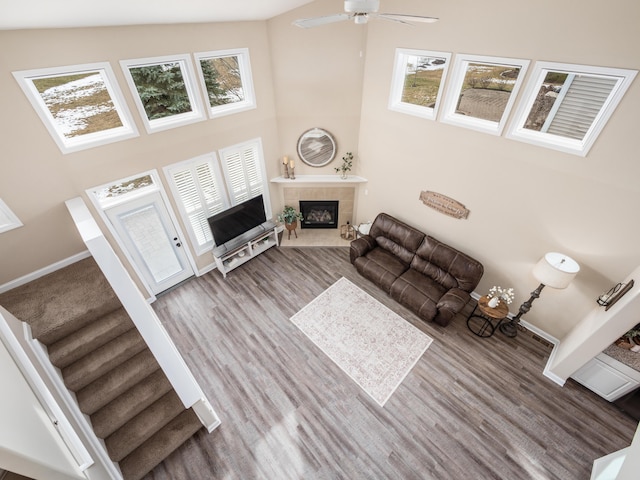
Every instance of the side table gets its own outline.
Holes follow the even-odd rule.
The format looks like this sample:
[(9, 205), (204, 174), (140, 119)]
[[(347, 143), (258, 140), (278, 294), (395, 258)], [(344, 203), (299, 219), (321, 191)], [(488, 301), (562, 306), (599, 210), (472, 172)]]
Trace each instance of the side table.
[(467, 327), (476, 335), (482, 337), (489, 337), (493, 335), (496, 329), (509, 313), (508, 305), (502, 300), (497, 307), (493, 308), (488, 306), (489, 297), (484, 296), (479, 299), (475, 308), (467, 320)]

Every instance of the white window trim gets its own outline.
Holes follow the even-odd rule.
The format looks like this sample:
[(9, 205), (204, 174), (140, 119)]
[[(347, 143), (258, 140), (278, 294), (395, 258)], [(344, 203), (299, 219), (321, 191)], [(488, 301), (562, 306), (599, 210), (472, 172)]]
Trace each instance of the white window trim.
[[(206, 117), (200, 94), (197, 87), (194, 70), (192, 66), (190, 55), (186, 54), (178, 55), (145, 58), (125, 60), (121, 60), (120, 64), (137, 108), (146, 130), (150, 134), (165, 130), (182, 126), (205, 120)], [(181, 67), (182, 75), (192, 111), (157, 119), (150, 120), (147, 115), (130, 71), (130, 68), (158, 65), (178, 62)]]
[[(461, 54), (456, 56), (451, 80), (447, 90), (440, 120), (444, 123), (460, 126), (495, 135), (501, 135), (506, 123), (529, 65), (529, 60), (500, 57)], [(467, 71), (468, 65), (472, 63), (503, 65), (508, 65), (520, 68), (518, 78), (512, 90), (508, 101), (500, 121), (498, 122), (457, 114), (456, 111), (461, 91)]]
[(238, 144), (220, 149), (219, 152), (220, 161), (225, 179), (225, 186), (227, 189), (232, 205), (234, 205), (233, 194), (230, 190), (231, 181), (227, 169), (226, 161), (227, 155), (243, 150), (251, 146), (255, 146), (257, 150), (258, 159), (258, 167), (262, 176), (263, 188), (262, 194), (265, 208), (266, 218), (269, 219), (273, 218), (269, 192), (269, 184), (267, 177), (261, 138), (256, 138)]
[[(451, 57), (451, 53), (421, 50), (397, 48), (395, 55), (390, 97), (388, 107), (390, 110), (432, 120), (436, 119), (443, 93)], [(406, 75), (406, 56), (415, 56), (426, 57), (437, 57), (445, 59), (442, 75), (434, 108), (402, 102), (402, 98)]]
[(0, 234), (10, 230), (24, 226), (23, 224), (19, 219), (2, 199), (0, 197)]
[[(110, 65), (106, 62), (29, 70), (13, 72), (15, 78), (62, 153), (66, 154), (111, 143), (133, 138), (138, 136), (138, 132), (119, 87)], [(35, 78), (46, 76), (60, 76), (70, 74), (78, 74), (87, 71), (103, 71), (105, 85), (123, 125), (117, 128), (85, 135), (76, 136), (70, 139), (65, 137), (58, 129), (54, 118), (31, 80)]]
[[(251, 70), (251, 66), (249, 52), (249, 48), (233, 49), (194, 53), (195, 62), (199, 75), (200, 82), (205, 104), (210, 118), (212, 119), (257, 108)], [(213, 107), (210, 106), (207, 90), (201, 65), (201, 60), (219, 57), (237, 56), (242, 82), (244, 97), (244, 101)]]
[(214, 151), (207, 154), (203, 155), (164, 167), (163, 171), (181, 218), (182, 222), (186, 229), (188, 236), (193, 248), (197, 255), (201, 255), (213, 249), (214, 245), (213, 240), (203, 245), (198, 244), (197, 236), (193, 229), (189, 220), (188, 212), (186, 211), (173, 177), (173, 172), (177, 170), (182, 170), (195, 164), (200, 164), (206, 162), (210, 164), (214, 177), (218, 181), (225, 210), (230, 207), (230, 203), (225, 180), (221, 172), (219, 161)]
[[(637, 74), (635, 70), (567, 64), (550, 62), (536, 62), (533, 71), (506, 135), (507, 138), (580, 156), (586, 156)], [(598, 115), (582, 140), (578, 140), (523, 128), (541, 85), (549, 71), (602, 76), (617, 77), (618, 81)]]

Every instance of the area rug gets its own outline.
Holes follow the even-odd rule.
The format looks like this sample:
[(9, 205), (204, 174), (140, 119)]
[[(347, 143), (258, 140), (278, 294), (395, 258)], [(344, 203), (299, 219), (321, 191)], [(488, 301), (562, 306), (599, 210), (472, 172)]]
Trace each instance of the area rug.
[(344, 276), (292, 317), (291, 321), (336, 364), (371, 397), (382, 407), (420, 358), (431, 343), (432, 339), (348, 280)]

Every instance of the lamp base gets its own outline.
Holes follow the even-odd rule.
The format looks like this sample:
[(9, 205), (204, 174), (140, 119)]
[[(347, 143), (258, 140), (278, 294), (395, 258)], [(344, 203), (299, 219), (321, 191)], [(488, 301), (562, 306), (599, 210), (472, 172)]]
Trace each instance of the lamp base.
[(512, 338), (517, 336), (517, 329), (518, 331), (517, 323), (513, 321), (509, 321), (511, 322), (501, 323), (499, 326), (500, 331), (506, 336)]

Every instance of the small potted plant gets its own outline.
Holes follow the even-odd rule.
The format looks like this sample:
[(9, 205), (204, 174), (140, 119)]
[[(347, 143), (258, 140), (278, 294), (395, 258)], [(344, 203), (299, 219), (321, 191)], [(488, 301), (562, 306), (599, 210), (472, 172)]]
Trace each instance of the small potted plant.
[(351, 171), (352, 166), (353, 156), (351, 152), (347, 152), (342, 158), (343, 164), (339, 167), (335, 167), (334, 170), (341, 173), (341, 178), (346, 179), (348, 175), (347, 172)]
[(506, 289), (499, 286), (494, 286), (489, 290), (489, 294), (486, 296), (490, 299), (487, 305), (492, 308), (496, 308), (500, 303), (501, 300), (508, 304), (512, 303), (515, 295), (513, 287)]
[(290, 206), (285, 206), (282, 212), (279, 214), (277, 216), (278, 221), (284, 223), (285, 227), (288, 231), (288, 238), (290, 238), (291, 232), (292, 230), (297, 239), (297, 234), (295, 231), (298, 224), (298, 220), (303, 221), (303, 215)]

